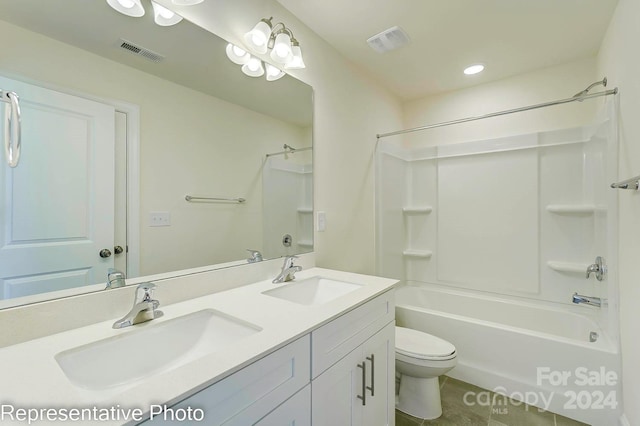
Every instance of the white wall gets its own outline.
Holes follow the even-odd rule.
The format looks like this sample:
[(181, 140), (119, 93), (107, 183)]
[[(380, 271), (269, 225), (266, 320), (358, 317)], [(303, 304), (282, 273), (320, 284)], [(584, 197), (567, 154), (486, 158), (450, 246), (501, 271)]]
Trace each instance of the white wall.
[[(262, 248), (262, 162), (267, 152), (281, 151), (283, 142), (296, 147), (309, 146), (308, 130), (249, 110), (102, 58), (82, 50), (0, 21), (0, 38), (14, 41), (4, 47), (0, 63), (0, 72), (23, 79), (27, 79), (95, 96), (129, 102), (140, 106), (141, 127), (140, 200), (141, 275), (146, 275), (241, 259), (247, 255), (245, 248)], [(183, 197), (188, 194), (199, 196), (247, 198), (246, 204), (187, 203)], [(149, 227), (148, 214), (153, 211), (168, 211), (171, 215), (171, 227)]]
[[(619, 178), (624, 179), (640, 174), (640, 57), (638, 53), (638, 41), (640, 37), (640, 3), (636, 0), (620, 0), (601, 48), (598, 58), (598, 69), (600, 74), (606, 74), (612, 85), (620, 88), (619, 129), (620, 141), (619, 160)], [(619, 271), (620, 293), (620, 316), (623, 374), (622, 378), (624, 409), (629, 425), (640, 425), (640, 314), (637, 303), (640, 298), (640, 271), (637, 266), (640, 253), (640, 193), (629, 191), (621, 191), (619, 195)]]
[[(317, 265), (342, 270), (369, 273), (375, 273), (374, 227), (374, 165), (373, 156), (377, 133), (396, 130), (402, 127), (401, 110), (398, 100), (354, 67), (333, 48), (274, 0), (218, 0), (202, 3), (192, 8), (180, 8), (180, 13), (188, 19), (230, 41), (241, 45), (243, 35), (262, 18), (273, 16), (275, 22), (282, 21), (292, 29), (302, 48), (306, 69), (296, 70), (291, 74), (314, 87), (314, 210), (326, 212), (327, 228), (325, 232), (315, 233), (315, 247)], [(169, 0), (159, 1), (173, 8)]]
[[(586, 58), (581, 60), (543, 69), (497, 81), (421, 99), (404, 104), (404, 126), (409, 128), (486, 114), (570, 97), (602, 77), (597, 74), (595, 58)], [(470, 141), (486, 138), (496, 138), (578, 126), (590, 118), (603, 101), (599, 100), (551, 107), (447, 127), (433, 129), (407, 135), (404, 142), (411, 144), (438, 144)]]

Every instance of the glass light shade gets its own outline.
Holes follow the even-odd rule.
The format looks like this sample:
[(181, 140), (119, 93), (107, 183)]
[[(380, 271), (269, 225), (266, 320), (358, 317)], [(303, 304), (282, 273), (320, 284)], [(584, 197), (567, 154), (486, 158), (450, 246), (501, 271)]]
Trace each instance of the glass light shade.
[(279, 79), (285, 75), (285, 72), (274, 66), (270, 64), (266, 63), (265, 62), (266, 72), (266, 80), (269, 81), (274, 81)]
[(265, 71), (262, 64), (261, 60), (251, 55), (248, 62), (242, 66), (242, 72), (251, 77), (259, 77), (264, 75)]
[(176, 14), (172, 11), (152, 1), (151, 3), (153, 8), (154, 14), (154, 20), (157, 25), (164, 26), (169, 26), (174, 25), (180, 22), (183, 18)]
[(289, 35), (283, 32), (281, 32), (276, 36), (274, 45), (272, 50), (270, 56), (273, 60), (279, 63), (284, 64), (288, 63), (292, 57), (291, 40)]
[(177, 5), (184, 6), (189, 6), (198, 4), (203, 2), (205, 0), (172, 0), (172, 3)]
[(285, 69), (304, 69), (306, 66), (304, 62), (302, 57), (302, 53), (300, 47), (296, 45), (292, 46), (292, 57), (290, 61), (285, 64)]
[(252, 50), (257, 53), (264, 54), (267, 52), (267, 46), (269, 39), (271, 35), (271, 26), (265, 20), (261, 20), (260, 22), (256, 24), (254, 28), (245, 34), (244, 39), (248, 47)]
[(229, 59), (233, 62), (239, 65), (245, 65), (249, 60), (251, 55), (243, 49), (230, 43), (226, 47), (226, 53)]
[(144, 16), (145, 12), (144, 8), (141, 3), (141, 0), (106, 0), (109, 5), (110, 6), (117, 11), (128, 16), (135, 17), (139, 17)]

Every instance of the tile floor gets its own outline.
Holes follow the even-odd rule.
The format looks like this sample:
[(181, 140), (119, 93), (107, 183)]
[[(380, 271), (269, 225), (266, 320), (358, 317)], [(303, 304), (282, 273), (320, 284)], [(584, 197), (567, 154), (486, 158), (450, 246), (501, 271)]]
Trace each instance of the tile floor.
[[(586, 424), (546, 411), (541, 411), (537, 408), (520, 403), (511, 401), (507, 398), (493, 393), (478, 387), (446, 376), (441, 376), (441, 395), (443, 410), (443, 414), (440, 418), (433, 420), (424, 420), (416, 418), (396, 410), (396, 426), (426, 426), (430, 425), (447, 426), (577, 426)], [(490, 400), (495, 402), (494, 407), (487, 404), (468, 405), (463, 401), (464, 394), (469, 391), (479, 392), (489, 392)]]

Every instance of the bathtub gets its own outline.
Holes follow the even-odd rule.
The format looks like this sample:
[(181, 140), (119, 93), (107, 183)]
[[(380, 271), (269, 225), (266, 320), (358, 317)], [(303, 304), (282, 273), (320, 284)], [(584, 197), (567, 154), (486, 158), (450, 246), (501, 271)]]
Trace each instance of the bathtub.
[[(619, 352), (593, 318), (573, 312), (566, 307), (474, 293), (434, 286), (420, 284), (399, 287), (396, 293), (396, 317), (397, 325), (415, 329), (444, 338), (454, 344), (458, 353), (458, 364), (448, 375), (523, 402), (593, 425), (609, 426), (619, 424), (621, 397)], [(490, 404), (485, 395), (467, 395), (464, 402), (470, 404)], [(504, 398), (494, 398), (491, 410), (501, 413)]]

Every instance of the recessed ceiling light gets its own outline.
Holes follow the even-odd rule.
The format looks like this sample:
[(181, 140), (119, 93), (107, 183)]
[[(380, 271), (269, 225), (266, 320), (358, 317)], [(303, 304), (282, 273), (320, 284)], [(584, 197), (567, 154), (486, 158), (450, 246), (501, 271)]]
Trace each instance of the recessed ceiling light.
[(471, 75), (479, 73), (483, 71), (484, 69), (484, 65), (480, 64), (476, 64), (468, 67), (464, 70), (464, 74), (469, 75)]

